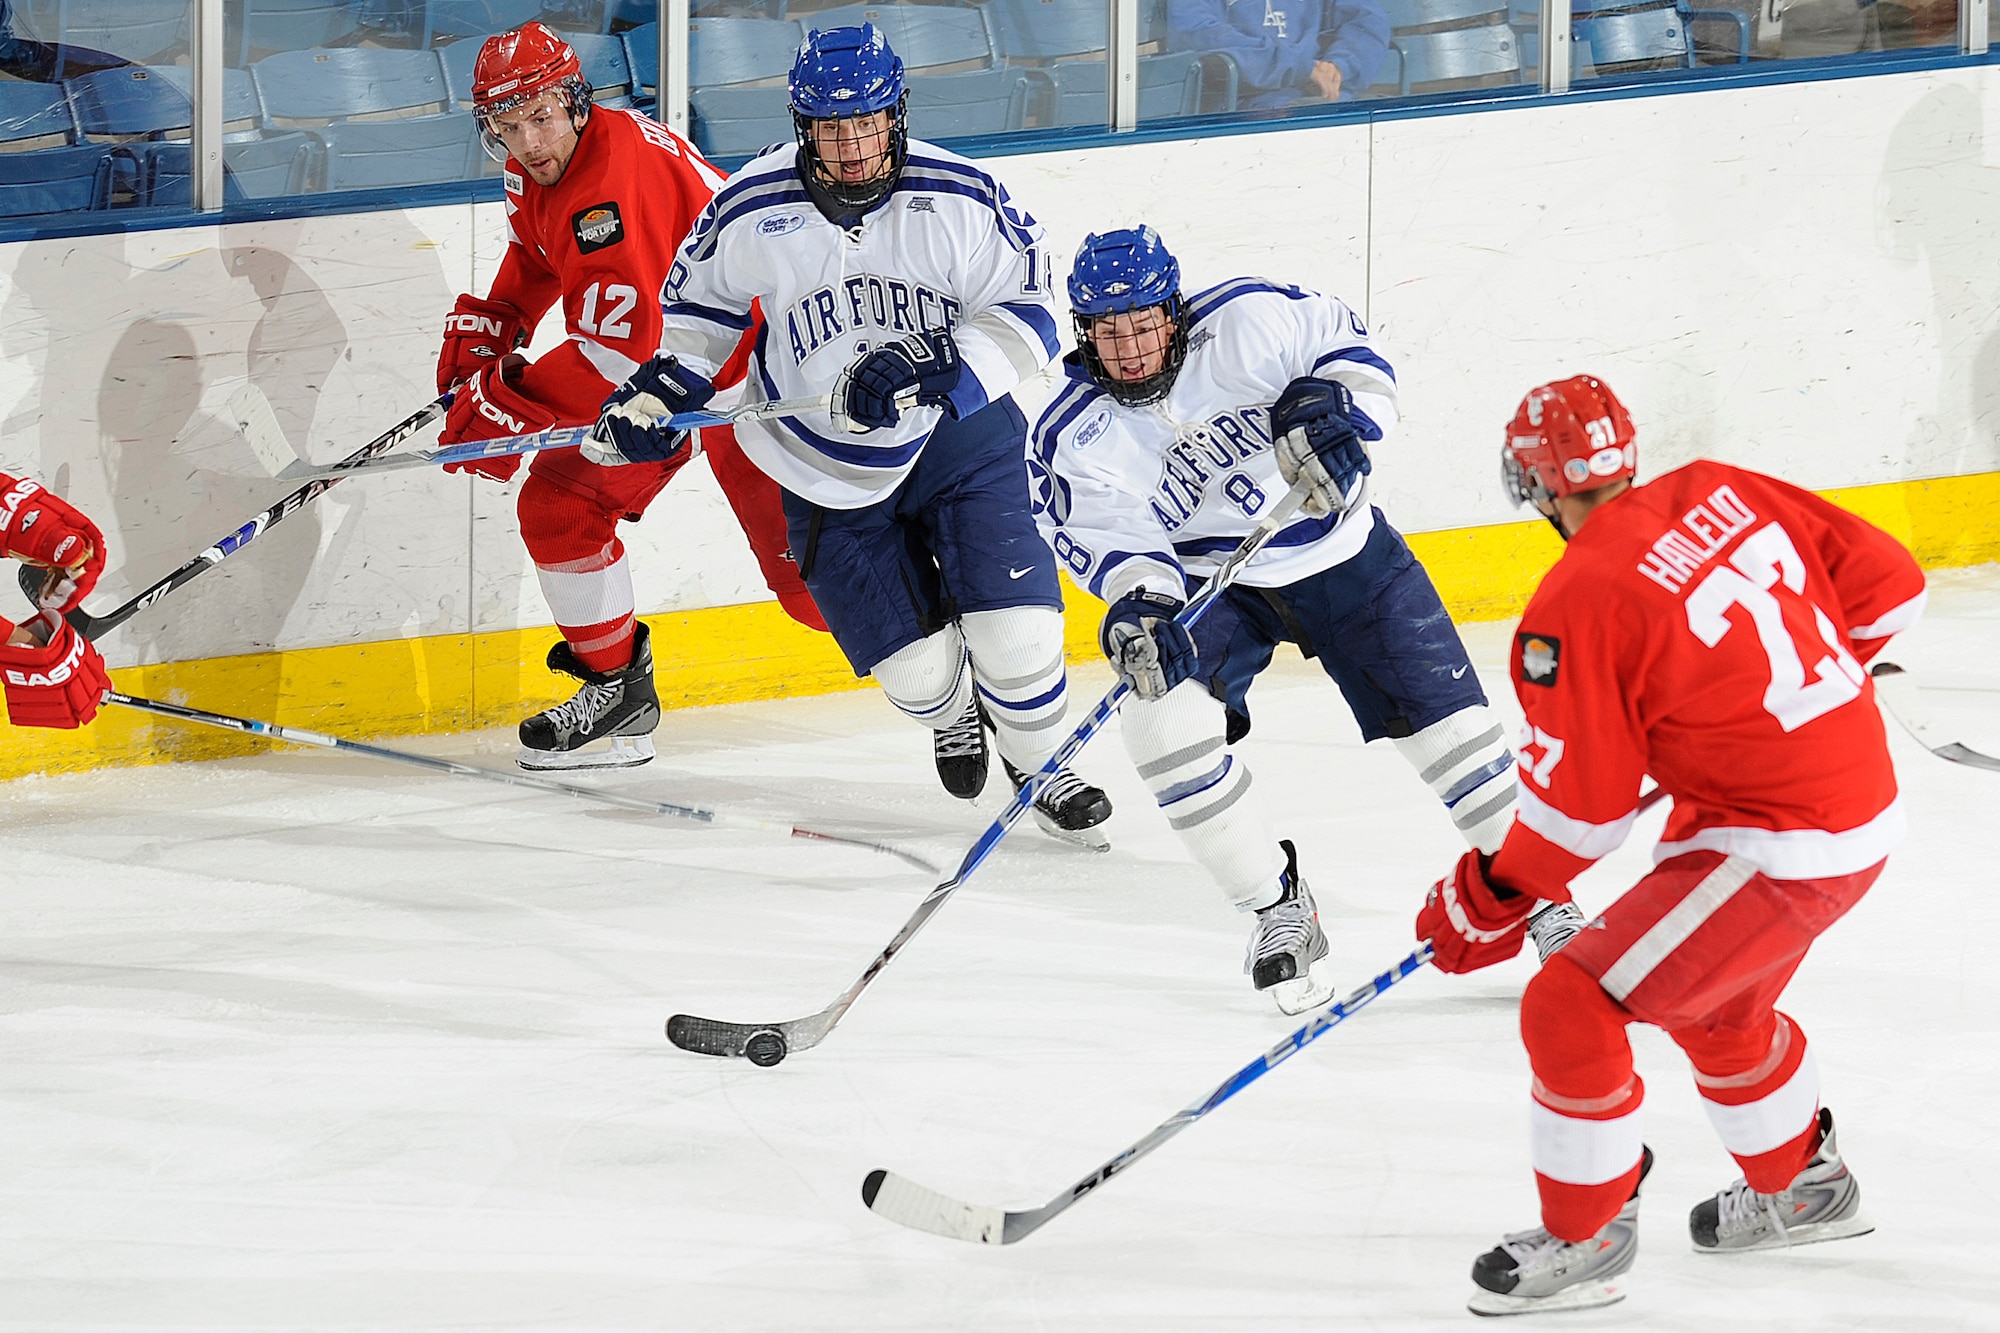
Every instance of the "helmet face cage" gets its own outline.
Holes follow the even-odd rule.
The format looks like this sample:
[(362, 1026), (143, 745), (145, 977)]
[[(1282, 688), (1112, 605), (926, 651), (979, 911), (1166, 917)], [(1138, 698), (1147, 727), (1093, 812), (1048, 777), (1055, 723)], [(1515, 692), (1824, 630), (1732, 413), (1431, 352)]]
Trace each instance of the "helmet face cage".
[(885, 197), (893, 188), (907, 159), (906, 94), (890, 110), (890, 121), (885, 132), (886, 169), (868, 181), (849, 183), (840, 180), (836, 168), (827, 162), (819, 150), (812, 130), (816, 123), (856, 118), (873, 112), (857, 112), (852, 116), (831, 117), (809, 116), (794, 106), (792, 113), (805, 181), (810, 188), (823, 194), (843, 211), (864, 212)]
[(581, 132), (593, 106), (591, 85), (580, 75), (572, 75), (551, 84), (544, 84), (524, 92), (481, 105), (474, 112), (479, 127), (481, 147), (490, 159), (504, 163), (511, 155), (495, 128), (498, 117), (527, 105), (544, 93), (552, 89), (558, 92), (576, 131)]
[[(1127, 406), (1140, 406), (1159, 401), (1169, 394), (1188, 353), (1188, 311), (1181, 293), (1179, 264), (1150, 225), (1087, 236), (1078, 251), (1067, 285), (1079, 355), (1093, 380), (1116, 401)], [(1137, 381), (1112, 377), (1092, 338), (1092, 326), (1101, 319), (1118, 314), (1136, 314), (1158, 306), (1173, 325), (1160, 371)]]
[[(800, 154), (800, 175), (809, 190), (844, 212), (864, 212), (890, 194), (908, 157), (907, 100), (903, 63), (872, 23), (809, 32), (799, 49), (788, 79), (788, 97)], [(819, 149), (813, 130), (816, 123), (848, 121), (886, 111), (890, 117), (881, 149), (887, 165), (870, 181), (844, 182)]]

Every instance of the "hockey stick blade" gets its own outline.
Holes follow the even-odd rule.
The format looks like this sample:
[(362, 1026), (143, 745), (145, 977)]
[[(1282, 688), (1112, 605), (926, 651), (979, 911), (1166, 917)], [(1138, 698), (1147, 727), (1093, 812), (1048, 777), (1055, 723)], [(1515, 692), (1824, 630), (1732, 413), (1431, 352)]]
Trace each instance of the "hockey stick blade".
[(1933, 722), (1922, 700), (1915, 679), (1905, 669), (1894, 663), (1885, 661), (1874, 664), (1870, 670), (1880, 699), (1890, 714), (1922, 745), (1940, 758), (1963, 765), (2000, 772), (2000, 760), (1956, 741), (1947, 740)]
[(1387, 971), (1315, 1015), (1309, 1021), (1225, 1080), (1203, 1098), (1178, 1112), (1040, 1208), (1009, 1211), (965, 1203), (878, 1168), (863, 1178), (862, 1199), (868, 1209), (900, 1225), (971, 1243), (1007, 1245), (1024, 1238), (1213, 1110), (1313, 1041), (1360, 1010), (1387, 989), (1431, 962), (1431, 946), (1425, 942)]

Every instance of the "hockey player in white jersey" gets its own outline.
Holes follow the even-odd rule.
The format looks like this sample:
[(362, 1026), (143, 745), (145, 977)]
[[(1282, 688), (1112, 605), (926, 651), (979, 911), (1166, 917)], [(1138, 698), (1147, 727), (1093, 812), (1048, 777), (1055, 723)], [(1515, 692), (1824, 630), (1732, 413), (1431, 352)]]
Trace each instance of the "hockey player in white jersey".
[[(1491, 852), (1503, 841), (1514, 809), (1514, 762), (1456, 632), (1425, 571), (1367, 496), (1368, 449), (1397, 424), (1396, 378), (1356, 315), (1337, 299), (1255, 278), (1236, 278), (1184, 300), (1178, 263), (1150, 226), (1086, 237), (1067, 282), (1078, 349), (1064, 361), (1065, 381), (1034, 429), (1029, 465), (1038, 513), (1057, 555), (1081, 584), (1110, 603), (1100, 634), (1106, 656), (1134, 683), (1121, 728), (1134, 764), (1178, 833), (1239, 909), (1258, 914), (1244, 969), (1290, 1013), (1331, 990), (1318, 966), (1328, 949), (1292, 845), (1270, 835), (1241, 759), (1227, 750), (1250, 731), (1249, 686), (1282, 641), (1294, 643), (1334, 678), (1368, 741), (1389, 737), (1435, 793), (1469, 845)], [(1283, 528), (1191, 632), (1173, 620), (1194, 587), (1212, 573), (1302, 472), (1313, 487), (1302, 516)], [(1536, 941), (1548, 951), (1579, 923), (1544, 918)]]
[[(907, 136), (903, 65), (872, 24), (809, 34), (789, 76), (797, 143), (772, 148), (736, 172), (697, 222), (664, 285), (662, 352), (608, 401), (600, 426), (607, 452), (632, 462), (666, 455), (676, 442), (650, 426), (651, 417), (707, 404), (715, 375), (761, 303), (765, 325), (750, 362), (749, 402), (829, 395), (827, 408), (736, 427), (744, 454), (779, 483), (799, 570), (857, 675), (873, 674), (896, 707), (933, 730), (940, 777), (955, 796), (976, 797), (986, 781), (985, 718), (1017, 790), (1062, 741), (1067, 703), (1059, 580), (1032, 514), (1021, 460), (1027, 422), (1006, 394), (1057, 355), (1059, 339), (1040, 225), (1010, 202), (1006, 189), (972, 162)], [(1065, 771), (1043, 784), (1033, 805), (1050, 832), (1084, 836), (1111, 814), (1105, 794)]]

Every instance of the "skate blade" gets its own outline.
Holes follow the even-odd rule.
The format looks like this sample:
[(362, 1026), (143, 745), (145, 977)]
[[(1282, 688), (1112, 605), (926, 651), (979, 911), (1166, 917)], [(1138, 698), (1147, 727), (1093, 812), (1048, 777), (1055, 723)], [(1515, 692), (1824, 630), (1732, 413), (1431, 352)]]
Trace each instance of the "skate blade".
[(613, 737), (607, 742), (595, 742), (573, 751), (546, 751), (523, 747), (517, 759), (517, 766), (527, 771), (544, 771), (629, 768), (645, 764), (655, 757), (655, 748), (650, 734), (630, 737)]
[(1858, 1213), (1848, 1218), (1801, 1227), (1780, 1237), (1773, 1237), (1750, 1246), (1725, 1248), (1721, 1247), (1708, 1248), (1697, 1244), (1690, 1247), (1697, 1253), (1707, 1255), (1761, 1253), (1784, 1250), (1817, 1243), (1855, 1237), (1872, 1233), (1876, 1229), (1872, 1220), (1866, 1213)]
[(1271, 986), (1267, 991), (1280, 1012), (1288, 1016), (1295, 1016), (1317, 1009), (1330, 1001), (1336, 991), (1329, 960), (1322, 958), (1310, 966), (1305, 976)]
[(1627, 1294), (1620, 1282), (1599, 1280), (1581, 1282), (1549, 1295), (1540, 1297), (1523, 1297), (1478, 1291), (1467, 1301), (1467, 1307), (1473, 1314), (1483, 1316), (1506, 1316), (1603, 1307), (1623, 1300)]
[(1066, 830), (1037, 810), (1034, 816), (1039, 829), (1052, 838), (1092, 852), (1104, 853), (1110, 850), (1109, 839), (1096, 827), (1080, 830)]

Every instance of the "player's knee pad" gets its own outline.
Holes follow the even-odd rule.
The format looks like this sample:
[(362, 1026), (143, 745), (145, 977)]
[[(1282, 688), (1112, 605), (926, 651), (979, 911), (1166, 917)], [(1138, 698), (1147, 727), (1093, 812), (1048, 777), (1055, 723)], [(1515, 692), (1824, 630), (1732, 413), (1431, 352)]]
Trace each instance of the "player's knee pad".
[(965, 642), (955, 625), (946, 628), (908, 645), (875, 664), (870, 670), (891, 702), (910, 717), (937, 731), (958, 720), (971, 696), (972, 682)]
[(1516, 786), (1515, 762), (1504, 738), (1504, 730), (1488, 707), (1475, 705), (1459, 711), (1410, 736), (1395, 739), (1395, 745), (1445, 805), (1454, 823), (1471, 847), (1490, 854), (1500, 849), (1514, 814)]
[(531, 472), (517, 499), (517, 515), (524, 544), (537, 567), (578, 574), (607, 567), (624, 555), (616, 530), (617, 516), (603, 506)]
[(1251, 792), (1251, 772), (1224, 745), (1224, 707), (1196, 682), (1188, 681), (1158, 700), (1128, 699), (1122, 711), (1122, 734), (1137, 771), (1191, 854), (1207, 868), (1240, 911), (1265, 906), (1275, 900), (1286, 859)]
[(1063, 616), (1055, 607), (1023, 606), (967, 613), (960, 617), (981, 698), (993, 725), (998, 749), (1018, 768), (1031, 769), (1039, 766), (1060, 745), (1067, 706)]
[(1524, 990), (1520, 1014), (1521, 1031), (1540, 1094), (1543, 1086), (1559, 1097), (1590, 1100), (1614, 1095), (1633, 1078), (1632, 1052), (1624, 1029), (1633, 1017), (1605, 992), (1598, 980), (1560, 952), (1548, 960)]

